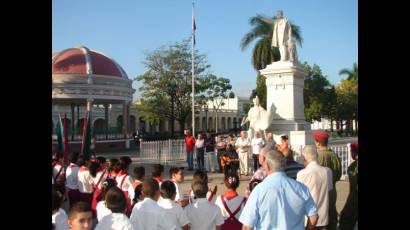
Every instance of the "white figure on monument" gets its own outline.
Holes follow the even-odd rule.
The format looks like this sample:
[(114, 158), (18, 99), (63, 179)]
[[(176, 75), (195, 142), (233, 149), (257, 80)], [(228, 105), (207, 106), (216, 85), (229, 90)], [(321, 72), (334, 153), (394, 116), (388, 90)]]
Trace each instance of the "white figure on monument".
[(274, 115), (276, 111), (276, 107), (272, 104), (270, 109), (268, 113), (262, 106), (260, 106), (258, 95), (253, 100), (254, 106), (250, 108), (247, 115), (243, 119), (241, 125), (242, 126), (248, 122), (250, 123), (249, 125), (248, 136), (251, 140), (253, 137), (254, 131), (258, 131), (265, 136), (265, 131), (270, 125)]
[(293, 62), (297, 60), (296, 43), (294, 36), (292, 34), (292, 29), (290, 24), (287, 18), (283, 17), (283, 11), (278, 11), (277, 14), (277, 19), (275, 20), (272, 39), (272, 46), (274, 47), (278, 47), (279, 49), (281, 58), (280, 61), (289, 61)]

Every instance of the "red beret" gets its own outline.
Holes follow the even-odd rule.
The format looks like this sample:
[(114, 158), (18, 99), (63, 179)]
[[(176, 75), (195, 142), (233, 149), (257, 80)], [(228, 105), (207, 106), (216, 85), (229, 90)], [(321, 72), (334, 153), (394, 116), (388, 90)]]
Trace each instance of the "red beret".
[(313, 135), (315, 140), (320, 141), (324, 141), (328, 139), (329, 137), (329, 136), (326, 132), (322, 131), (316, 131), (318, 132), (314, 132)]
[(350, 145), (351, 151), (352, 151), (356, 153), (358, 152), (358, 143), (353, 143)]

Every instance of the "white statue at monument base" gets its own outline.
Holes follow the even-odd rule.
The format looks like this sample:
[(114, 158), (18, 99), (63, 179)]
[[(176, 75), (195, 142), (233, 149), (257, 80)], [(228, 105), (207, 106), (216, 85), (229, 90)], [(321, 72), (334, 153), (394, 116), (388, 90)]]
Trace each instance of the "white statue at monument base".
[(292, 33), (292, 29), (290, 23), (287, 18), (283, 17), (283, 12), (278, 10), (274, 25), (272, 39), (272, 47), (279, 47), (280, 57), (281, 55), (280, 61), (289, 61), (294, 62), (297, 60), (296, 43), (295, 38)]
[(270, 125), (276, 110), (276, 107), (272, 104), (271, 108), (268, 113), (260, 104), (258, 96), (256, 96), (253, 100), (254, 106), (250, 108), (247, 115), (243, 119), (241, 125), (242, 126), (248, 122), (249, 122), (248, 137), (248, 138), (252, 139), (254, 135), (253, 135), (255, 131), (257, 131), (262, 134), (263, 132), (263, 136), (266, 137), (265, 131)]

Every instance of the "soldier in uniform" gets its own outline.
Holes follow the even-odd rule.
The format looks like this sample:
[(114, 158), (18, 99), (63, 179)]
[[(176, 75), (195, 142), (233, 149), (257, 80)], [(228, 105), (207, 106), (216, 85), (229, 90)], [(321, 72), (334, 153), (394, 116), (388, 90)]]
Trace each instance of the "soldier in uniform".
[(317, 148), (318, 152), (318, 157), (317, 162), (322, 166), (330, 168), (332, 170), (333, 188), (330, 193), (329, 200), (329, 221), (327, 229), (330, 230), (337, 230), (338, 214), (336, 208), (337, 193), (336, 192), (336, 183), (340, 178), (342, 173), (341, 162), (339, 158), (332, 150), (328, 148), (328, 140), (329, 136), (325, 131), (313, 132), (315, 144)]
[(349, 184), (350, 184), (349, 189), (349, 194), (347, 200), (343, 209), (340, 214), (339, 227), (340, 230), (353, 230), (355, 225), (358, 220), (358, 145), (358, 143), (351, 144), (351, 156), (354, 160), (348, 168)]

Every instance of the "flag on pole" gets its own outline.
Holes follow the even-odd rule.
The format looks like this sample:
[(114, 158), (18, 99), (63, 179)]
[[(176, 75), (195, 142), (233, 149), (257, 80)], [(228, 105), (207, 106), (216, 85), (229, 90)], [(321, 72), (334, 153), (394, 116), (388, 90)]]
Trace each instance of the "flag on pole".
[(91, 159), (90, 158), (90, 154), (91, 136), (91, 112), (89, 111), (87, 112), (86, 112), (84, 120), (83, 133), (82, 143), (81, 152), (83, 155), (85, 160)]
[(196, 26), (194, 12), (194, 4), (193, 2), (192, 15), (192, 25), (193, 41), (194, 46), (196, 43), (195, 36)]
[(66, 112), (64, 116), (63, 131), (63, 148), (64, 148), (63, 152), (63, 156), (64, 162), (67, 162), (68, 160), (69, 150), (68, 133), (67, 125), (67, 121)]
[(56, 125), (56, 131), (58, 143), (58, 152), (62, 153), (64, 149), (63, 142), (63, 130), (62, 123), (60, 115), (59, 114), (59, 118), (58, 121)]

